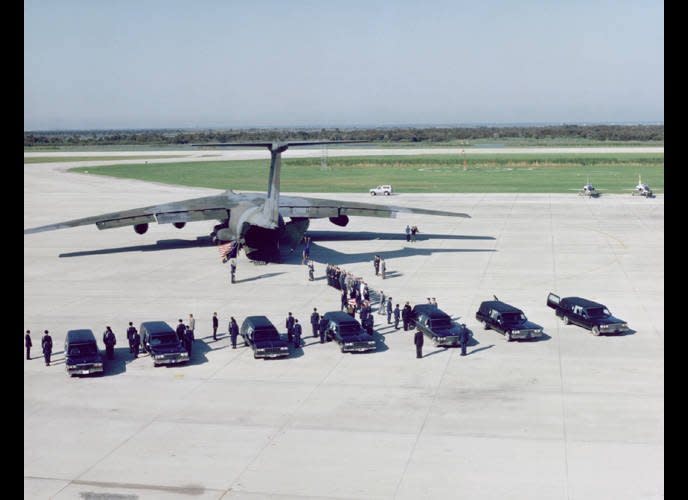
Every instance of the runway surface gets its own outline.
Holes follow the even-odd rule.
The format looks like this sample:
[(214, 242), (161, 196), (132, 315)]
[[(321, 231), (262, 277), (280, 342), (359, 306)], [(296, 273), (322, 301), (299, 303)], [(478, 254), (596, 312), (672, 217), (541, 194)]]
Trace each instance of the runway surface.
[[(304, 499), (309, 498), (634, 499), (663, 498), (664, 200), (614, 194), (590, 200), (573, 194), (400, 194), (374, 202), (468, 212), (472, 219), (408, 216), (397, 219), (354, 218), (344, 230), (319, 219), (311, 227), (317, 281), (309, 282), (296, 254), (289, 263), (260, 266), (239, 257), (237, 283), (232, 285), (217, 250), (204, 240), (213, 222), (191, 223), (181, 230), (156, 224), (143, 236), (128, 228), (100, 231), (91, 226), (24, 236), (24, 328), (33, 331), (33, 359), (24, 363), (24, 481), (26, 498), (171, 498)], [(309, 316), (315, 306), (321, 312), (338, 309), (340, 295), (323, 279), (326, 263), (336, 263), (364, 278), (372, 289), (393, 296), (393, 303), (418, 303), (435, 296), (441, 308), (470, 327), (476, 338), (463, 359), (457, 349), (438, 349), (426, 340), (423, 359), (416, 359), (411, 332), (396, 331), (375, 314), (378, 350), (369, 354), (341, 354), (335, 343), (320, 344), (310, 337)], [(24, 165), (24, 228), (218, 192), (62, 172), (62, 164)], [(164, 320), (173, 325), (191, 312), (197, 320), (193, 360), (188, 366), (154, 368), (147, 355), (133, 361), (125, 342), (128, 321)], [(267, 315), (282, 331), (289, 310), (303, 323), (305, 345), (287, 360), (254, 360), (250, 348), (231, 349), (226, 333), (229, 316)], [(116, 359), (108, 363), (103, 378), (69, 378), (64, 371), (63, 343), (67, 329), (92, 328), (99, 340), (107, 324), (117, 333)], [(595, 337), (579, 327), (565, 326), (544, 303), (549, 291), (601, 301), (634, 330), (626, 336)], [(499, 333), (483, 330), (474, 317), (479, 304), (493, 295), (523, 309), (529, 319), (544, 326), (547, 337), (540, 341), (507, 343)], [(46, 367), (39, 353), (42, 330), (50, 329), (54, 342), (53, 366)], [(389, 276), (385, 281), (373, 274), (373, 255), (385, 257)], [(419, 241), (408, 244), (402, 234), (406, 224), (419, 225)], [(324, 193), (307, 196), (372, 201), (368, 194), (329, 195)], [(210, 318), (215, 310), (220, 318), (221, 339), (213, 342)]]

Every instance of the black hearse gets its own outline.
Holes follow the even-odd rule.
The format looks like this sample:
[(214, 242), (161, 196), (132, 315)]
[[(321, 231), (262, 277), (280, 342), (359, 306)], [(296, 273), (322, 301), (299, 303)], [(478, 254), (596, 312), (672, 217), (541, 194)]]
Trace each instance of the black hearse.
[(329, 322), (325, 334), (326, 340), (334, 339), (340, 346), (341, 352), (360, 352), (376, 350), (376, 343), (372, 336), (367, 334), (357, 320), (348, 314), (341, 311), (333, 311), (324, 313), (323, 318)]
[(184, 363), (189, 361), (189, 356), (179, 339), (174, 329), (170, 325), (163, 321), (150, 321), (141, 323), (139, 330), (141, 340), (142, 350), (149, 353), (154, 365)]
[(495, 300), (482, 302), (476, 314), (476, 319), (484, 325), (485, 329), (494, 329), (505, 336), (505, 340), (509, 341), (519, 339), (529, 339), (543, 337), (543, 327), (529, 321), (521, 310), (515, 307), (500, 301), (495, 296)]
[(554, 309), (556, 316), (561, 317), (565, 325), (574, 324), (590, 330), (594, 336), (598, 336), (603, 333), (623, 333), (629, 329), (627, 323), (623, 320), (612, 316), (608, 309), (605, 305), (598, 303), (579, 297), (568, 297), (560, 298), (557, 294), (549, 293), (547, 300), (547, 306)]
[[(467, 329), (466, 324), (458, 324), (452, 321), (450, 316), (440, 309), (431, 304), (417, 304), (412, 308), (410, 324), (412, 328), (417, 328), (434, 342), (436, 346), (460, 346), (460, 337), (463, 329)], [(468, 330), (469, 340), (472, 333)]]
[(266, 316), (250, 316), (245, 318), (240, 329), (240, 333), (244, 341), (244, 345), (250, 345), (254, 352), (254, 358), (270, 358), (287, 357), (290, 355), (288, 342), (282, 339), (278, 331)]
[(68, 330), (64, 347), (65, 359), (65, 365), (66, 371), (70, 376), (97, 373), (103, 373), (103, 358), (99, 352), (96, 340), (92, 330), (88, 329)]

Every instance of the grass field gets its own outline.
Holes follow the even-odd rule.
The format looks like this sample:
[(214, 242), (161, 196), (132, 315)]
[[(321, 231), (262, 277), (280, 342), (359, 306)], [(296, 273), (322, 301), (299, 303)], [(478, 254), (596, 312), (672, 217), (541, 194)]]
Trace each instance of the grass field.
[[(322, 168), (320, 158), (296, 159), (284, 159), (281, 178), (282, 192), (367, 192), (369, 188), (382, 184), (392, 184), (396, 192), (423, 192), (432, 193), (479, 192), (570, 193), (580, 188), (588, 179), (602, 192), (621, 193), (633, 188), (638, 180), (638, 174), (657, 192), (664, 192), (664, 155), (651, 153), (573, 154), (466, 155), (466, 165), (464, 169), (463, 159), (453, 155), (354, 157), (332, 157), (327, 159), (327, 168)], [(75, 167), (73, 171), (181, 185), (227, 189), (259, 191), (266, 191), (269, 165), (266, 160), (120, 165), (102, 167)]]
[(27, 164), (60, 162), (98, 161), (125, 160), (144, 160), (160, 158), (182, 158), (188, 155), (175, 155), (173, 156), (114, 156), (72, 157), (53, 156), (51, 157), (24, 157), (24, 163)]

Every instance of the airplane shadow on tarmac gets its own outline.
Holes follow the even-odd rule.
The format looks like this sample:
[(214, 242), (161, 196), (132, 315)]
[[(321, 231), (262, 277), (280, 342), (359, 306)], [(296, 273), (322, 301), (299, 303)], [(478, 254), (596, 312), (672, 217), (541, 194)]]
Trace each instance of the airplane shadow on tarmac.
[(198, 237), (194, 240), (173, 239), (163, 240), (159, 240), (153, 244), (128, 246), (93, 250), (89, 250), (70, 252), (59, 254), (60, 258), (69, 257), (74, 257), (98, 255), (103, 255), (119, 253), (169, 250), (173, 250), (186, 248), (207, 247), (212, 247), (217, 246), (212, 243), (210, 236)]
[[(453, 253), (476, 252), (494, 252), (497, 250), (491, 249), (461, 249), (427, 248), (423, 249), (406, 247), (401, 249), (390, 251), (368, 252), (356, 253), (348, 254), (320, 246), (314, 242), (311, 249), (311, 259), (322, 264), (328, 264), (343, 265), (364, 262), (372, 262), (376, 254), (386, 260), (419, 255), (426, 256), (430, 256), (436, 253)], [(394, 270), (390, 270), (385, 273), (387, 277), (401, 276), (401, 274)]]

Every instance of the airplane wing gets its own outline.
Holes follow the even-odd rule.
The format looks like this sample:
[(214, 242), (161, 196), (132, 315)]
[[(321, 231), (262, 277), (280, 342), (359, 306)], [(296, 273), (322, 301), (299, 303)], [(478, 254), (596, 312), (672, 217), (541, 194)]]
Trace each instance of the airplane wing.
[(398, 213), (407, 213), (470, 218), (469, 214), (444, 211), (367, 203), (337, 200), (287, 196), (281, 195), (279, 212), (282, 217), (302, 217), (315, 218), (336, 217), (345, 215), (350, 216), (365, 216), (395, 218)]
[(216, 219), (221, 220), (229, 218), (229, 210), (243, 200), (244, 196), (236, 194), (219, 195), (197, 198), (111, 213), (71, 220), (59, 223), (32, 228), (24, 230), (24, 234), (29, 234), (60, 229), (95, 224), (100, 230), (156, 222), (161, 224), (166, 223), (177, 223)]

